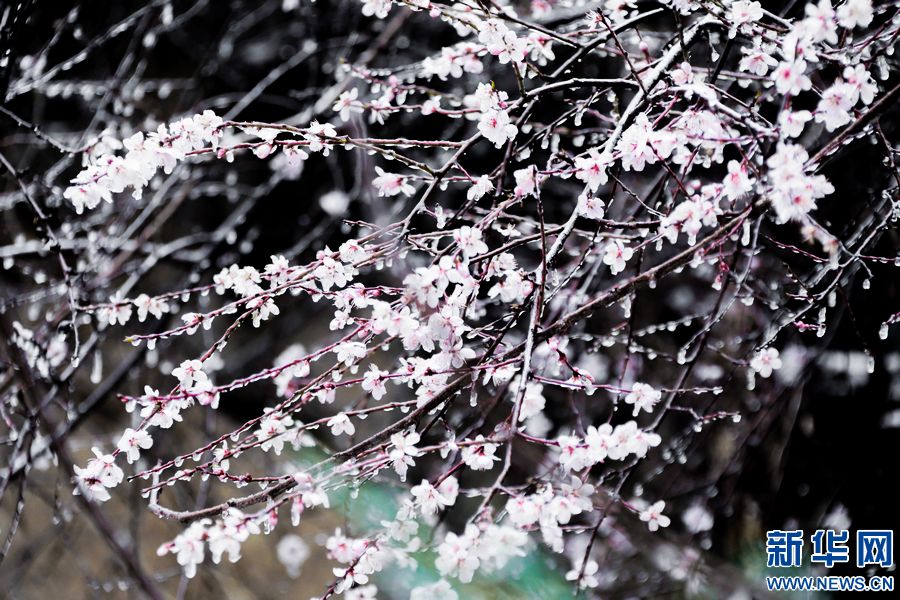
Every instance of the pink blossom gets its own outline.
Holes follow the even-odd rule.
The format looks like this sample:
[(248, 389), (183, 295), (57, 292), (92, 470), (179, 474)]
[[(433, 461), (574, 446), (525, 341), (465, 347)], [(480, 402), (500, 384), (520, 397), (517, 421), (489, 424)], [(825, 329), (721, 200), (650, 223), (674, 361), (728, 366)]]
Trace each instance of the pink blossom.
[(373, 180), (373, 184), (378, 191), (378, 196), (394, 196), (401, 193), (407, 196), (411, 195), (415, 192), (415, 188), (409, 184), (405, 176), (386, 172), (376, 165), (375, 169), (378, 176)]

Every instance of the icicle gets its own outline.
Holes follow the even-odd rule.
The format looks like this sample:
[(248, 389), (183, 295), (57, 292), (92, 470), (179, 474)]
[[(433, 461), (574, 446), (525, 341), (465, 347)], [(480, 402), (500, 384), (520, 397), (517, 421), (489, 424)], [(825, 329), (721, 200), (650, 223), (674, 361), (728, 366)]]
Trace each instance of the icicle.
[(102, 379), (103, 366), (101, 353), (99, 351), (94, 353), (94, 359), (91, 372), (90, 379), (91, 383), (95, 384), (99, 384)]

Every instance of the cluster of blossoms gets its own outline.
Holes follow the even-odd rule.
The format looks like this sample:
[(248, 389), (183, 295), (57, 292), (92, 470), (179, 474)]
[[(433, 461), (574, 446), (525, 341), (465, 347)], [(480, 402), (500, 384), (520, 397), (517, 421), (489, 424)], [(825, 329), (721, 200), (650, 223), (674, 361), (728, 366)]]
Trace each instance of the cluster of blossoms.
[(490, 573), (503, 568), (513, 557), (525, 556), (525, 548), (528, 543), (528, 536), (514, 527), (491, 524), (482, 529), (475, 525), (469, 525), (462, 534), (448, 533), (437, 549), (437, 557), (435, 564), (442, 576), (458, 578), (461, 583), (469, 583), (477, 570)]
[(161, 546), (158, 550), (158, 555), (173, 554), (187, 577), (194, 577), (197, 565), (203, 562), (207, 547), (214, 563), (219, 564), (223, 556), (227, 554), (229, 560), (234, 563), (241, 558), (241, 544), (248, 539), (251, 534), (261, 534), (261, 526), (258, 519), (249, 517), (237, 509), (229, 509), (223, 513), (221, 520), (214, 524), (207, 519), (194, 522), (173, 540)]
[(525, 530), (529, 529), (535, 525), (539, 526), (543, 541), (557, 552), (562, 552), (564, 547), (563, 531), (561, 526), (569, 523), (573, 516), (591, 512), (594, 508), (592, 499), (595, 490), (593, 485), (582, 482), (578, 477), (573, 475), (569, 483), (562, 483), (557, 490), (548, 484), (534, 493), (510, 498), (505, 507), (511, 521), (518, 527)]
[(222, 119), (209, 110), (199, 115), (182, 119), (167, 125), (162, 125), (154, 132), (147, 134), (137, 133), (117, 144), (115, 149), (124, 148), (126, 152), (123, 156), (104, 154), (91, 161), (87, 167), (81, 171), (64, 193), (64, 197), (72, 203), (77, 213), (96, 208), (101, 201), (112, 202), (113, 195), (130, 188), (134, 198), (139, 199), (151, 178), (161, 169), (166, 173), (171, 173), (177, 163), (192, 153), (210, 145), (215, 145), (221, 136)]
[[(283, 126), (269, 127), (246, 123), (227, 123), (210, 109), (201, 114), (184, 118), (166, 125), (160, 125), (155, 132), (138, 132), (122, 141), (106, 139), (96, 147), (104, 152), (98, 156), (85, 154), (86, 166), (63, 192), (63, 197), (70, 201), (78, 214), (96, 208), (103, 200), (111, 204), (113, 195), (131, 188), (133, 198), (141, 199), (145, 188), (160, 169), (170, 175), (178, 163), (188, 157), (210, 154), (230, 162), (234, 160), (236, 149), (250, 149), (257, 158), (265, 159), (282, 150), (272, 162), (284, 171), (287, 179), (295, 179), (302, 171), (303, 164), (311, 152), (328, 156), (333, 148), (337, 132), (331, 124), (314, 121), (302, 131), (294, 131), (302, 139), (288, 142), (276, 138), (285, 130)], [(232, 125), (254, 141), (224, 146), (222, 141), (228, 125)], [(113, 153), (121, 149), (126, 151), (120, 156)]]
[(590, 426), (583, 438), (572, 436), (562, 436), (558, 441), (560, 448), (559, 463), (565, 470), (580, 471), (607, 460), (621, 460), (633, 455), (639, 458), (645, 457), (650, 449), (660, 445), (661, 439), (658, 434), (640, 429), (635, 421), (629, 421), (614, 427), (604, 423), (598, 427)]
[[(640, 476), (643, 460), (676, 461), (663, 436), (676, 437), (672, 420), (690, 417), (693, 432), (731, 412), (715, 411), (704, 379), (723, 379), (724, 364), (768, 378), (783, 365), (774, 344), (781, 330), (707, 341), (727, 310), (775, 302), (767, 281), (754, 277), (760, 229), (801, 231), (835, 258), (856, 260), (862, 249), (845, 247), (815, 217), (819, 201), (836, 193), (805, 130), (833, 132), (861, 120), (881, 93), (868, 68), (885, 47), (855, 35), (874, 21), (871, 1), (849, 0), (834, 10), (828, 0), (806, 5), (803, 16), (792, 22), (762, 10), (759, 2), (669, 2), (692, 20), (667, 46), (652, 48), (632, 31), (644, 18), (632, 2), (608, 2), (599, 11), (554, 32), (517, 17), (511, 6), (397, 2), (451, 26), (464, 40), (397, 72), (357, 67), (328, 103), (347, 128), (313, 121), (309, 126), (226, 122), (209, 111), (124, 140), (125, 154), (95, 157), (64, 193), (79, 213), (130, 188), (136, 200), (153, 177), (192, 155), (232, 159), (241, 148), (297, 177), (310, 154), (352, 147), (394, 162), (396, 173), (374, 164), (366, 185), (386, 202), (416, 201), (400, 220), (385, 225), (348, 220), (336, 251), (323, 244), (308, 261), (275, 255), (263, 269), (230, 264), (196, 289), (153, 297), (146, 294), (81, 308), (113, 327), (174, 312), (174, 296), (211, 295), (219, 307), (181, 315), (181, 326), (128, 339), (138, 347), (203, 332), (205, 351), (165, 371), (174, 379), (169, 394), (146, 386), (143, 395), (123, 399), (139, 417), (108, 456), (100, 452), (76, 473), (78, 492), (102, 503), (123, 479), (119, 454), (155, 483), (145, 490), (157, 515), (192, 523), (159, 552), (172, 554), (190, 578), (204, 558), (237, 560), (248, 536), (271, 532), (283, 506), (296, 526), (306, 508), (330, 506), (329, 493), (390, 477), (402, 483), (396, 517), (354, 538), (338, 531), (324, 542), (329, 558), (339, 563), (330, 593), (373, 598), (376, 576), (389, 566), (416, 568), (416, 554), (430, 547), (441, 580), (411, 590), (411, 598), (457, 598), (451, 580), (464, 584), (499, 571), (526, 554), (534, 530), (553, 553), (572, 552), (576, 586), (598, 587), (598, 563), (574, 541), (580, 531), (599, 531), (607, 515), (629, 528), (637, 521), (653, 532), (671, 525), (664, 500), (624, 502), (620, 488)], [(216, 411), (231, 391), (264, 381), (274, 384), (275, 397), (258, 416), (195, 450), (150, 467), (140, 460), (154, 446), (153, 428), (170, 429), (194, 404)], [(272, 366), (218, 385), (228, 343), (240, 324), (278, 322), (299, 304), (326, 314), (327, 339), (315, 346), (288, 341)], [(675, 330), (653, 322), (642, 331), (639, 307), (659, 279), (688, 271), (715, 300), (679, 299), (673, 310), (705, 310), (688, 342), (673, 337), (655, 347), (644, 341), (648, 334)], [(389, 126), (402, 111), (458, 121), (461, 141), (355, 137), (353, 124), (368, 112), (371, 122)], [(158, 502), (166, 487), (211, 477), (224, 486), (260, 485), (261, 490), (193, 511), (169, 510)], [(741, 46), (732, 68), (683, 61), (696, 38), (719, 29)], [(627, 60), (616, 78), (567, 77), (598, 50)], [(277, 465), (273, 475), (238, 474), (237, 458), (256, 450)], [(438, 520), (466, 495), (482, 501), (456, 529)], [(331, 459), (298, 472), (292, 458), (318, 443), (331, 450)], [(385, 19), (391, 0), (364, 0), (363, 15)], [(840, 75), (820, 91), (821, 65), (840, 65)], [(849, 265), (790, 247), (832, 268)], [(782, 321), (791, 323), (822, 298), (802, 297), (811, 303)], [(253, 140), (225, 143), (233, 129)], [(565, 98), (563, 111), (548, 108), (557, 93)], [(567, 48), (566, 58), (557, 59), (550, 42)], [(673, 381), (660, 389), (635, 380)], [(434, 536), (418, 533), (423, 522), (436, 529)], [(461, 157), (478, 152), (477, 169)], [(689, 393), (707, 400), (685, 407)], [(694, 513), (694, 533), (708, 529)], [(896, 17), (883, 25), (896, 33)]]
[(108, 488), (113, 488), (122, 482), (124, 478), (124, 472), (115, 463), (115, 457), (111, 455), (105, 455), (97, 448), (93, 448), (94, 458), (90, 459), (84, 468), (76, 466), (75, 471), (77, 482), (76, 492), (84, 495), (93, 501), (104, 502), (110, 499)]
[(508, 93), (495, 89), (493, 85), (481, 83), (475, 93), (468, 97), (471, 105), (478, 108), (479, 114), (478, 131), (498, 148), (502, 147), (504, 143), (515, 138), (518, 133), (518, 129), (512, 122), (508, 110)]
[(777, 150), (767, 161), (772, 189), (770, 199), (779, 222), (786, 222), (792, 219), (800, 219), (815, 207), (817, 199), (833, 193), (834, 188), (823, 175), (810, 175), (803, 171), (809, 156), (802, 146), (790, 144), (779, 145)]

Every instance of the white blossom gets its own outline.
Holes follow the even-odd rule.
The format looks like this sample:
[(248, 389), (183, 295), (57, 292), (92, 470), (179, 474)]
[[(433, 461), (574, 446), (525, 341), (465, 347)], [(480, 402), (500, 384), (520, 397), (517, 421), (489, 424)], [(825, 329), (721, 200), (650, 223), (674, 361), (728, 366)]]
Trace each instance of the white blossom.
[(150, 435), (144, 430), (135, 430), (128, 427), (124, 432), (117, 445), (117, 448), (124, 453), (129, 464), (135, 462), (140, 456), (140, 450), (149, 448), (153, 445), (153, 441)]
[(782, 367), (782, 361), (776, 348), (768, 347), (757, 352), (750, 361), (750, 366), (752, 370), (764, 378), (769, 378), (773, 372)]
[(327, 425), (331, 430), (332, 436), (338, 436), (344, 433), (351, 437), (355, 432), (355, 427), (349, 417), (344, 413), (339, 413), (327, 421)]
[(669, 526), (671, 519), (662, 513), (665, 508), (665, 501), (658, 501), (641, 512), (639, 516), (642, 521), (646, 522), (649, 530), (653, 532), (657, 531), (660, 527), (664, 528)]
[(651, 386), (643, 383), (635, 383), (630, 391), (625, 397), (625, 402), (634, 406), (633, 416), (637, 416), (643, 409), (648, 412), (652, 412), (655, 405), (661, 400), (661, 392), (655, 389)]
[(485, 443), (481, 443), (485, 439), (483, 435), (479, 435), (472, 441), (476, 443), (463, 446), (461, 451), (462, 455), (462, 459), (467, 466), (474, 470), (487, 470), (492, 468), (494, 462), (501, 460), (494, 455), (497, 449), (497, 444)]
[(606, 245), (605, 252), (603, 259), (603, 263), (609, 266), (612, 275), (615, 275), (624, 270), (627, 262), (632, 258), (634, 252), (632, 248), (626, 246), (619, 240), (613, 240)]

